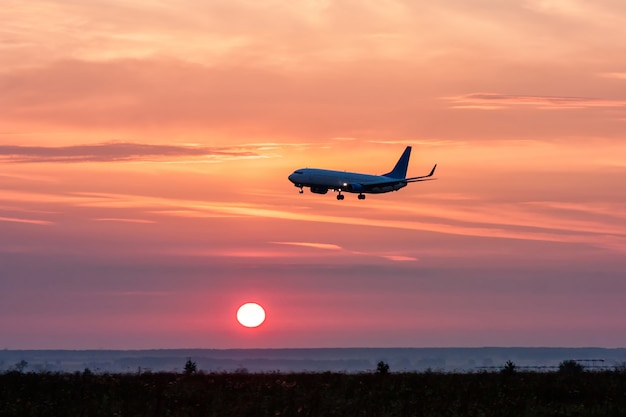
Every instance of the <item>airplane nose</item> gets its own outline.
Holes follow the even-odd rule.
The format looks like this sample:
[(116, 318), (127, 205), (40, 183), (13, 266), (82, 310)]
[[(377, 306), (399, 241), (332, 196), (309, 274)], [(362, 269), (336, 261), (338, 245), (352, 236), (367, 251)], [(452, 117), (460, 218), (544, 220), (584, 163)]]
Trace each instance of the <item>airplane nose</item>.
[(293, 172), (292, 175), (291, 173), (288, 177), (288, 180), (293, 183), (295, 183), (294, 176)]

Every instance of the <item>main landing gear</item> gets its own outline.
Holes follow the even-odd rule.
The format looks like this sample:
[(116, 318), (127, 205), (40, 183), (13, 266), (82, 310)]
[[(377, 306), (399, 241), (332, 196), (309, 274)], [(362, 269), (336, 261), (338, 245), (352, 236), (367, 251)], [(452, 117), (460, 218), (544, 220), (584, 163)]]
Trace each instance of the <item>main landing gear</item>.
[[(344, 200), (344, 197), (346, 197), (342, 194), (340, 193), (336, 196), (337, 200)], [(359, 194), (358, 197), (359, 200), (363, 200), (367, 197), (363, 194)]]

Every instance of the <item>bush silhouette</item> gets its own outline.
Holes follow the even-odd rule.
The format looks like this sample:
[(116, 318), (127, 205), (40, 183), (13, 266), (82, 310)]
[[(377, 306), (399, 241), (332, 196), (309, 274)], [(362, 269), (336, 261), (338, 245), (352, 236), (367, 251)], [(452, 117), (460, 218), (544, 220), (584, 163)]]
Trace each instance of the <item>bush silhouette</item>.
[(559, 364), (559, 368), (558, 372), (564, 374), (577, 374), (583, 372), (584, 369), (583, 366), (574, 360), (564, 360)]
[(515, 364), (510, 360), (508, 360), (505, 364), (503, 368), (500, 372), (503, 374), (511, 375), (517, 372), (517, 368)]

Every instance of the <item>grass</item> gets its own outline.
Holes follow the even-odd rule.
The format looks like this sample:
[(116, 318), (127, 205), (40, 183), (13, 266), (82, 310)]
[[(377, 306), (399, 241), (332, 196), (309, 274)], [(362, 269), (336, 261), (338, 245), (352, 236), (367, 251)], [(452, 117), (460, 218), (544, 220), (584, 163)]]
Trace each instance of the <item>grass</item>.
[(446, 416), (626, 416), (626, 372), (583, 372), (575, 374), (517, 372), (509, 375), (498, 373), (471, 373), (463, 374), (428, 372), (420, 373), (360, 374), (329, 373), (265, 373), (261, 374), (235, 373), (198, 373), (191, 375), (168, 373), (121, 374), (65, 373), (32, 373), (8, 372), (0, 375), (0, 416), (108, 416), (331, 416)]

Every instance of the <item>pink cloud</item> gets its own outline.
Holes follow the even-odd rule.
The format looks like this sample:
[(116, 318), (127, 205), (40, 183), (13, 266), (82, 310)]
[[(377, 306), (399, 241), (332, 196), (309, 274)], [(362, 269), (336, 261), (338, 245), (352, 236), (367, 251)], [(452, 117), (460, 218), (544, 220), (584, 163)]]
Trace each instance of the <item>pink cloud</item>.
[(24, 218), (6, 217), (0, 217), (0, 222), (6, 222), (23, 223), (41, 225), (48, 225), (53, 224), (53, 222), (45, 220), (31, 219)]
[(156, 223), (155, 221), (151, 220), (142, 219), (122, 218), (96, 218), (95, 221), (107, 222), (111, 222), (132, 223), (136, 223), (151, 224)]
[(406, 262), (409, 261), (417, 261), (418, 259), (414, 257), (399, 255), (383, 255), (382, 257), (389, 260), (394, 261)]
[(329, 250), (345, 250), (341, 246), (334, 244), (323, 243), (305, 242), (272, 242), (270, 243), (281, 245), (286, 245), (306, 247), (318, 249)]
[(521, 106), (542, 109), (571, 109), (594, 108), (619, 108), (626, 107), (626, 100), (610, 100), (580, 97), (554, 96), (543, 96), (515, 95), (495, 93), (473, 93), (459, 96), (445, 97), (443, 98), (451, 102), (453, 108), (501, 109)]
[(52, 163), (118, 162), (137, 161), (174, 160), (182, 158), (191, 158), (218, 161), (227, 159), (261, 157), (260, 153), (250, 146), (217, 147), (170, 145), (158, 145), (116, 142), (108, 143), (50, 147), (51, 146), (34, 146), (0, 145), (0, 161), (14, 163)]
[(626, 80), (626, 72), (606, 72), (608, 73), (603, 73), (599, 74), (601, 77), (615, 79), (622, 80)]

